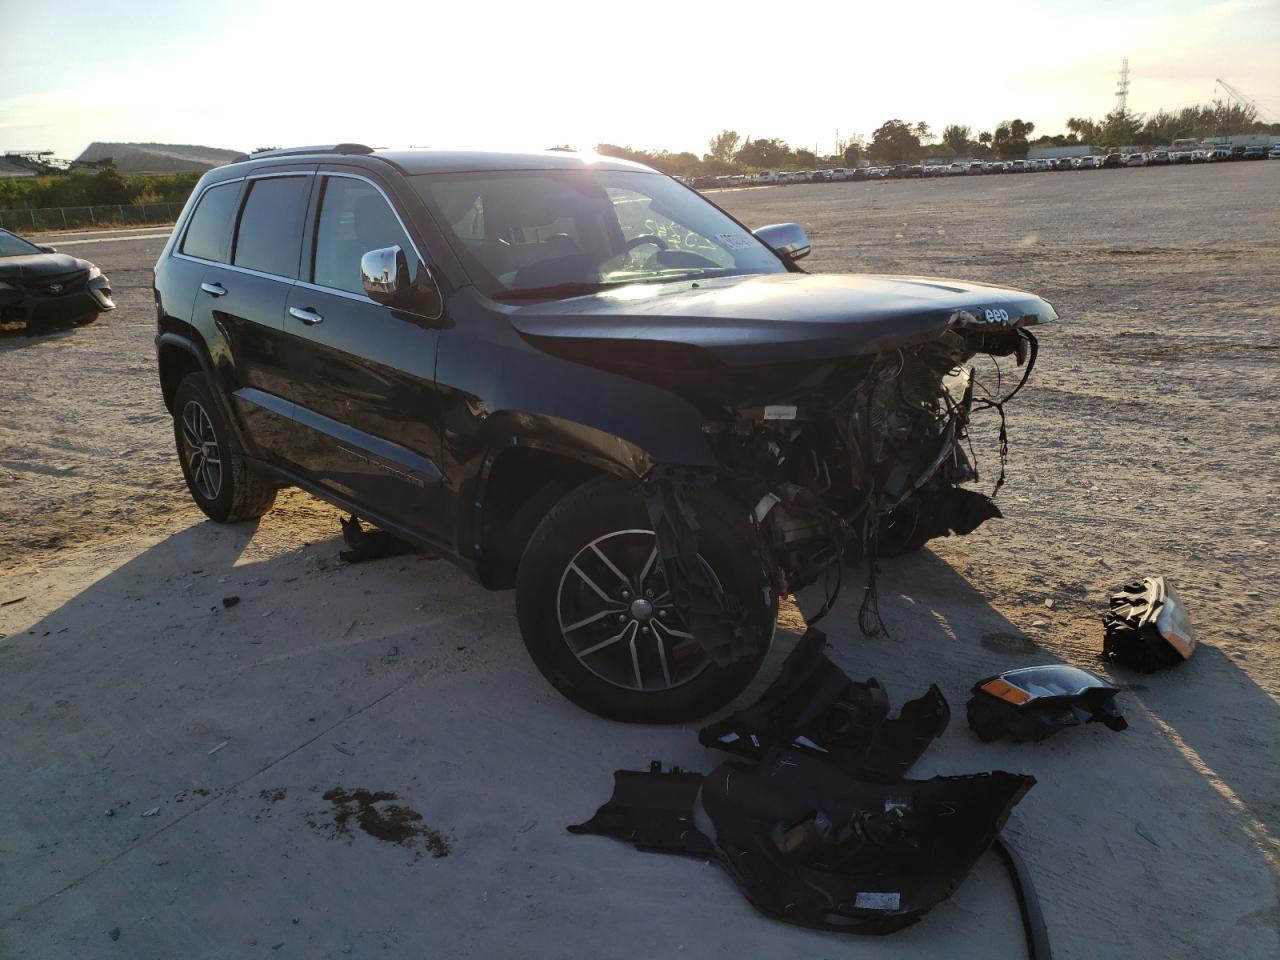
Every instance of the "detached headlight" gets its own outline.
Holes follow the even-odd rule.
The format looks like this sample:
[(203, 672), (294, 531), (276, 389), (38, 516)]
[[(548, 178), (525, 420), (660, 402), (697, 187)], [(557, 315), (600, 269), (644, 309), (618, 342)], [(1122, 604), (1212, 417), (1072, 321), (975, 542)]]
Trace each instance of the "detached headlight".
[(89, 270), (87, 279), (92, 280), (102, 276), (102, 271), (95, 265), (91, 265)]

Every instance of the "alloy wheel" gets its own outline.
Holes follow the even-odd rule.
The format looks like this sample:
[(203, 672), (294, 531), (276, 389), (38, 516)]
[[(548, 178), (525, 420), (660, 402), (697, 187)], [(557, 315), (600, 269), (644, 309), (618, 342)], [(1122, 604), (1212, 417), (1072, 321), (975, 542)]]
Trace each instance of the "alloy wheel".
[(181, 431), (183, 454), (192, 482), (200, 496), (209, 501), (216, 500), (221, 490), (222, 474), (222, 465), (217, 437), (210, 417), (199, 402), (191, 399), (184, 407), (181, 419)]
[[(629, 528), (600, 536), (580, 549), (561, 574), (557, 598), (557, 611), (561, 633), (571, 652), (587, 670), (606, 682), (623, 689), (649, 693), (675, 689), (699, 676), (711, 663), (673, 603), (653, 531)], [(701, 556), (702, 565), (718, 585), (718, 578)]]

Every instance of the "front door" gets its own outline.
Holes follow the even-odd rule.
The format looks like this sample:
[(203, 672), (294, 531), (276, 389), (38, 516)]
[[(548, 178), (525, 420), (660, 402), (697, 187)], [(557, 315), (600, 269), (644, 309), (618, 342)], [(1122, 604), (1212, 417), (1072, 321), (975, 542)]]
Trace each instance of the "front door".
[(415, 278), (422, 259), (386, 196), (371, 180), (354, 174), (320, 174), (316, 189), (318, 211), (313, 215), (310, 250), (304, 255), (300, 282), (290, 290), (285, 312), (295, 425), (292, 455), (306, 478), (338, 495), (371, 517), (389, 520), (431, 540), (448, 541), (442, 506), (438, 419), (434, 380), (438, 331), (428, 320), (378, 304), (364, 295), (359, 266), (363, 253), (395, 245), (404, 250)]

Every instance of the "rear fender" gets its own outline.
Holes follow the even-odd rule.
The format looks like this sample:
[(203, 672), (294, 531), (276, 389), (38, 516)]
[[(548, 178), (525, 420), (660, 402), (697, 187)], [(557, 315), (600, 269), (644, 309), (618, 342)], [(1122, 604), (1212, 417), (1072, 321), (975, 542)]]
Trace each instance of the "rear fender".
[(232, 430), (241, 448), (254, 456), (257, 448), (250, 441), (217, 378), (215, 368), (202, 338), (193, 328), (178, 321), (171, 321), (171, 327), (158, 334), (155, 339), (160, 374), (166, 407), (172, 413), (173, 394), (181, 377), (174, 378), (166, 375), (169, 365), (181, 362), (179, 358), (194, 360), (195, 365), (205, 376), (215, 403)]

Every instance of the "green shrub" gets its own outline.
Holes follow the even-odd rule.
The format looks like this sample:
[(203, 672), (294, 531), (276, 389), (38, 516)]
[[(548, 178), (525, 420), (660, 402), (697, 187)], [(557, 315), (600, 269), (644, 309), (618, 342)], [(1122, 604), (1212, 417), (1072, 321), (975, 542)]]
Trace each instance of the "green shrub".
[(0, 179), (0, 208), (9, 210), (140, 203), (184, 203), (200, 176), (201, 172), (122, 176), (114, 170), (109, 169), (90, 174), (77, 173), (29, 178)]

